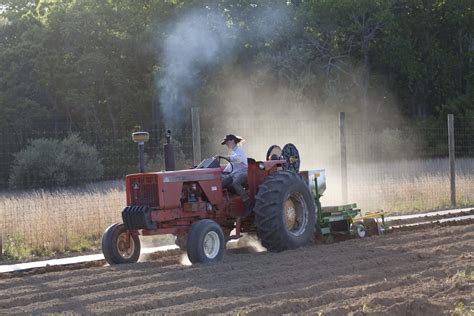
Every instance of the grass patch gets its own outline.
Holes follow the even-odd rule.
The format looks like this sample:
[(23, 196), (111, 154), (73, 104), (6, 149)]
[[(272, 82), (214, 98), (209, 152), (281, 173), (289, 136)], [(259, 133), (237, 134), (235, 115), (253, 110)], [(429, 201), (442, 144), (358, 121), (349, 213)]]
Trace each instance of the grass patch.
[(87, 236), (89, 237), (74, 235), (68, 238), (67, 247), (55, 247), (47, 244), (40, 246), (32, 246), (28, 244), (22, 236), (8, 236), (3, 244), (3, 254), (1, 258), (2, 260), (13, 261), (21, 261), (36, 258), (53, 257), (59, 255), (78, 252), (97, 251), (100, 249), (100, 236)]
[(362, 307), (362, 312), (365, 313), (369, 313), (369, 307), (367, 303), (364, 303)]
[(466, 307), (464, 303), (465, 302), (458, 302), (455, 306), (453, 313), (453, 316), (462, 316), (467, 315)]
[(68, 245), (65, 249), (65, 252), (81, 252), (95, 250), (99, 250), (100, 248), (100, 236), (95, 236), (87, 237), (76, 235), (72, 236), (71, 235)]
[(457, 281), (458, 280), (474, 281), (474, 271), (468, 272), (467, 272), (464, 270), (460, 270), (453, 276), (453, 280)]
[(32, 249), (25, 243), (24, 239), (20, 236), (7, 236), (7, 237), (3, 244), (3, 257), (8, 260), (22, 260), (31, 257)]

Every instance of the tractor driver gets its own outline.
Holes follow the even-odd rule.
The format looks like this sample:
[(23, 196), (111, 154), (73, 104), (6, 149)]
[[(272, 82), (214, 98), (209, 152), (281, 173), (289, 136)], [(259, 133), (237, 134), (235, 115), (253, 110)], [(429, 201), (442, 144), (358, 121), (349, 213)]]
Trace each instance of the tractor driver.
[(248, 163), (246, 154), (240, 145), (244, 140), (244, 138), (231, 134), (225, 136), (221, 144), (226, 145), (230, 153), (229, 156), (225, 156), (233, 165), (229, 164), (225, 167), (224, 172), (231, 172), (230, 174), (222, 175), (222, 188), (233, 188), (237, 194), (241, 197), (242, 201), (245, 206), (245, 212), (244, 216), (248, 216), (252, 210), (250, 198), (248, 194), (243, 187), (247, 180)]

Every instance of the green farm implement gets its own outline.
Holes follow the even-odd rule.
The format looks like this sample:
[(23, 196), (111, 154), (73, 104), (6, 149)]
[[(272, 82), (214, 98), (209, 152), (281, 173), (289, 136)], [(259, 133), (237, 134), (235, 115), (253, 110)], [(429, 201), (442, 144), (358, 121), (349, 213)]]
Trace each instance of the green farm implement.
[(382, 211), (362, 213), (355, 203), (343, 205), (322, 207), (320, 200), (325, 189), (325, 170), (308, 171), (308, 179), (315, 202), (316, 208), (316, 236), (318, 240), (329, 242), (351, 238), (363, 238), (367, 236), (383, 234), (385, 227), (385, 213)]

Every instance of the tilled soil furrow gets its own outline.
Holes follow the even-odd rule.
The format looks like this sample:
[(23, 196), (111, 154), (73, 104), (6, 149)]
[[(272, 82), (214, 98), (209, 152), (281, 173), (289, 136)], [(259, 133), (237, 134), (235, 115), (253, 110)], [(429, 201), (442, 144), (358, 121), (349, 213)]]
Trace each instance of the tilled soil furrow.
[[(445, 284), (436, 279), (423, 278), (408, 286), (402, 286), (396, 287), (388, 291), (382, 291), (362, 296), (356, 296), (345, 300), (345, 304), (350, 311), (364, 311), (376, 315), (404, 315), (409, 314), (416, 315), (420, 314), (435, 315), (440, 314), (440, 310), (455, 306), (455, 300), (448, 304), (445, 299), (449, 298), (444, 291), (444, 303), (436, 299), (433, 299), (433, 293), (443, 293)], [(299, 311), (305, 314), (313, 314), (323, 310), (328, 314), (339, 313), (339, 308), (334, 301), (326, 305), (319, 305), (315, 304), (313, 308)], [(464, 296), (464, 301), (469, 302), (468, 292)], [(420, 284), (430, 289), (428, 290), (420, 289)], [(419, 304), (425, 312), (421, 312)], [(472, 300), (472, 290), (470, 296)]]
[[(105, 277), (83, 276), (85, 277), (64, 278), (62, 274), (60, 278), (48, 281), (44, 281), (41, 279), (35, 279), (36, 276), (32, 276), (30, 281), (34, 285), (26, 285), (10, 289), (0, 290), (0, 302), (5, 299), (17, 296), (27, 292), (31, 294), (35, 292), (39, 292), (43, 293), (49, 290), (49, 291), (53, 292), (57, 290), (65, 290), (70, 288), (74, 288), (78, 286), (92, 286), (98, 283), (103, 283), (112, 282), (117, 279), (117, 274), (114, 270)], [(147, 275), (146, 271), (142, 271), (139, 273), (133, 273), (136, 275), (135, 279), (140, 279)], [(10, 283), (15, 283), (16, 279), (12, 279)], [(124, 273), (124, 277), (127, 278), (128, 273)]]
[(435, 222), (444, 219), (453, 219), (459, 217), (467, 216), (470, 215), (474, 215), (474, 209), (470, 210), (464, 211), (463, 212), (451, 213), (440, 215), (434, 215), (418, 217), (413, 218), (397, 219), (387, 221), (387, 222), (390, 226), (394, 226), (410, 224), (415, 224), (417, 223), (430, 221)]
[(378, 313), (386, 311), (390, 314), (433, 314), (449, 312), (459, 300), (467, 304), (474, 301), (472, 282), (468, 279), (474, 269), (474, 230), (472, 226), (438, 227), (407, 232), (398, 232), (361, 240), (351, 240), (329, 245), (316, 245), (281, 253), (227, 254), (223, 262), (215, 265), (184, 266), (171, 263), (179, 261), (179, 256), (156, 262), (69, 271), (64, 271), (0, 280), (0, 313), (11, 314), (53, 313), (66, 311), (84, 314), (175, 313), (186, 314), (238, 313), (245, 312), (256, 315), (290, 313), (314, 314), (321, 311), (325, 314)]
[[(179, 283), (169, 285), (165, 284), (149, 284), (144, 286), (140, 284), (130, 288), (123, 287), (118, 289), (114, 289), (90, 293), (82, 293), (78, 295), (61, 295), (52, 299), (48, 300), (32, 302), (28, 304), (22, 304), (22, 310), (32, 313), (41, 313), (58, 312), (68, 308), (83, 308), (91, 304), (107, 302), (115, 302), (119, 305), (133, 297), (138, 298), (148, 295), (155, 295), (155, 298), (163, 298), (167, 299), (171, 297), (176, 297), (190, 292), (194, 294), (200, 291), (200, 288), (192, 287), (187, 287)], [(18, 312), (16, 307), (3, 310), (8, 314)]]
[[(104, 267), (91, 267), (84, 269), (68, 270), (68, 266), (64, 266), (64, 271), (54, 271), (47, 273), (39, 273), (35, 275), (25, 275), (25, 277), (32, 277), (39, 282), (48, 282), (56, 280), (63, 280), (62, 275), (66, 273), (72, 281), (75, 277), (81, 278), (88, 277), (99, 278), (102, 274), (106, 275), (118, 271), (122, 271), (128, 273), (133, 273), (135, 272), (142, 273), (144, 269), (148, 266), (148, 262), (141, 262), (141, 266), (136, 268), (136, 265), (119, 265), (111, 267), (108, 269), (104, 269)], [(159, 254), (164, 258), (176, 256), (176, 249), (171, 251), (165, 251)], [(20, 277), (16, 277), (16, 281), (19, 286), (30, 283), (28, 278)], [(158, 265), (163, 266), (170, 265), (167, 263), (162, 263), (154, 262), (153, 267)], [(9, 279), (0, 279), (0, 289), (5, 286), (2, 285)], [(106, 266), (105, 262), (103, 266)], [(53, 267), (59, 267), (58, 265)]]
[(250, 315), (263, 315), (295, 313), (300, 313), (309, 314), (311, 311), (316, 312), (315, 308), (322, 310), (328, 310), (329, 306), (334, 304), (335, 298), (344, 302), (350, 306), (356, 304), (363, 298), (368, 297), (375, 293), (379, 295), (396, 292), (407, 293), (412, 287), (420, 282), (425, 283), (429, 281), (429, 278), (419, 280), (415, 279), (403, 279), (392, 281), (385, 281), (374, 283), (367, 287), (364, 285), (354, 285), (341, 287), (337, 289), (320, 291), (316, 286), (315, 292), (311, 293), (302, 293), (298, 292), (278, 300), (269, 301), (263, 300), (264, 304), (260, 304), (254, 307), (246, 309), (240, 309), (239, 312), (243, 312)]
[[(21, 301), (23, 305), (28, 303), (28, 298), (31, 300), (35, 300), (42, 299), (42, 297), (53, 296), (54, 298), (57, 291), (47, 292), (45, 287), (38, 287), (39, 295), (32, 295), (18, 298), (6, 304), (0, 300), (0, 306), (6, 306), (4, 307), (13, 306), (17, 301)], [(116, 288), (120, 288), (121, 284), (115, 280), (114, 282), (104, 285), (100, 284), (97, 286), (91, 285), (90, 291), (94, 291), (94, 288), (100, 289), (105, 287)], [(67, 295), (70, 293), (81, 293), (86, 287), (73, 287), (71, 292), (66, 289), (61, 290), (60, 295)], [(134, 280), (137, 281), (143, 280), (143, 277), (139, 278), (137, 277), (129, 279), (128, 281), (126, 277), (123, 281), (123, 286), (128, 286), (127, 281), (133, 283)], [(150, 282), (148, 279), (145, 283), (158, 281), (162, 277), (158, 276), (153, 278)], [(272, 273), (279, 273), (279, 271), (272, 271)], [(217, 280), (222, 279), (217, 276)], [(362, 267), (358, 266), (359, 271)], [(256, 274), (260, 273), (257, 269)], [(285, 266), (281, 267), (286, 270)], [(338, 273), (338, 271), (334, 271), (332, 272)], [(368, 264), (366, 261), (364, 264)], [(118, 279), (122, 281), (122, 278)], [(374, 259), (378, 260), (379, 258)]]
[[(442, 267), (438, 267), (438, 271), (427, 270), (425, 273), (422, 266), (424, 264), (420, 262), (420, 266), (417, 270), (410, 267), (401, 266), (399, 270), (415, 277), (403, 278), (392, 278), (389, 274), (382, 281), (373, 283), (368, 286), (356, 279), (344, 280), (343, 285), (338, 288), (326, 288), (316, 280), (308, 280), (309, 285), (312, 281), (316, 284), (305, 289), (301, 289), (297, 288), (287, 292), (283, 297), (277, 296), (258, 297), (257, 301), (251, 300), (246, 301), (246, 306), (253, 306), (249, 309), (235, 304), (223, 306), (220, 306), (218, 310), (208, 309), (199, 309), (198, 312), (208, 313), (221, 312), (227, 308), (233, 312), (249, 312), (256, 315), (290, 313), (294, 312), (298, 313), (302, 312), (306, 314), (306, 310), (310, 307), (313, 315), (316, 310), (313, 310), (314, 306), (323, 306), (325, 301), (334, 302), (336, 296), (339, 303), (342, 298), (341, 291), (348, 299), (364, 297), (372, 293), (381, 293), (379, 292), (391, 293), (393, 289), (404, 288), (418, 284), (419, 281), (423, 282), (431, 280), (433, 276), (437, 276), (440, 274), (445, 274)], [(328, 294), (332, 299), (326, 300)], [(262, 307), (257, 302), (263, 303), (264, 307)], [(332, 295), (333, 291), (340, 295)], [(424, 278), (416, 277), (423, 274)], [(396, 276), (399, 273), (392, 273)], [(372, 271), (367, 271), (369, 275)], [(372, 268), (376, 270), (377, 266)], [(433, 291), (429, 290), (424, 292)]]
[[(442, 297), (446, 299), (451, 283), (451, 288), (456, 287), (452, 282), (453, 273), (447, 273), (446, 267), (450, 267), (454, 271), (459, 271), (468, 267), (465, 262), (458, 262), (455, 257), (448, 261), (444, 261), (442, 265), (416, 274), (406, 274), (399, 279), (410, 279), (416, 281), (408, 285), (399, 286), (390, 290), (386, 290), (372, 293), (368, 295), (361, 293), (345, 301), (346, 305), (351, 307), (350, 311), (361, 310), (364, 306), (371, 311), (375, 311), (377, 305), (381, 306), (380, 311), (380, 315), (387, 315), (387, 306), (397, 305), (403, 303), (409, 307), (413, 302), (412, 297), (422, 297), (422, 301), (430, 298), (430, 303), (423, 302), (429, 308), (434, 304), (438, 304), (436, 297)], [(314, 314), (321, 310), (327, 312), (332, 310), (339, 311), (334, 301), (327, 306), (316, 305), (312, 309), (304, 310), (300, 312), (307, 314)], [(404, 314), (417, 314), (417, 313), (407, 311), (405, 305), (401, 311), (397, 308), (395, 313), (388, 313), (397, 315)], [(472, 294), (472, 287), (462, 289), (466, 294), (471, 296), (471, 300), (474, 301), (474, 297)], [(439, 309), (436, 312), (427, 314), (439, 314)], [(474, 264), (470, 264), (470, 269), (474, 268)]]
[(144, 284), (160, 282), (172, 284), (175, 281), (160, 281), (161, 276), (157, 273), (151, 273), (147, 270), (137, 276), (136, 272), (133, 276), (128, 276), (128, 273), (125, 273), (119, 277), (116, 273), (106, 278), (95, 279), (87, 277), (84, 282), (75, 282), (62, 287), (60, 286), (67, 283), (67, 279), (63, 279), (56, 285), (56, 281), (45, 283), (39, 283), (34, 286), (30, 286), (31, 290), (27, 295), (20, 298), (16, 295), (10, 295), (0, 296), (0, 306), (3, 306), (5, 301), (12, 301), (12, 299), (24, 299), (28, 297), (34, 300), (44, 296), (52, 295), (53, 296), (57, 293), (64, 295), (68, 293), (77, 293), (83, 289), (87, 289), (86, 292), (90, 292), (100, 290), (104, 288), (111, 288), (109, 289), (131, 286), (139, 283)]
[(181, 287), (181, 283), (168, 281), (164, 282), (159, 281), (158, 278), (146, 278), (146, 282), (139, 282), (137, 279), (125, 280), (116, 277), (113, 282), (103, 283), (91, 285), (78, 286), (73, 288), (63, 289), (58, 289), (54, 291), (46, 292), (42, 292), (42, 291), (32, 294), (15, 297), (7, 300), (0, 300), (0, 308), (8, 308), (21, 305), (25, 306), (33, 302), (40, 301), (46, 301), (52, 297), (57, 298), (62, 298), (75, 297), (77, 298), (82, 295), (92, 293), (96, 293), (100, 296), (102, 292), (106, 291), (119, 290), (126, 288), (133, 290), (135, 284), (140, 284), (140, 288), (145, 288), (148, 286), (155, 286), (160, 283), (160, 289), (165, 290), (173, 288), (178, 283)]
[[(277, 284), (276, 285), (275, 281), (269, 282), (260, 281), (260, 284), (251, 286), (239, 284), (239, 286), (231, 286), (231, 283), (228, 289), (224, 290), (220, 289), (217, 296), (216, 291), (204, 290), (201, 294), (208, 293), (200, 297), (198, 302), (195, 301), (196, 297), (190, 300), (183, 297), (183, 300), (174, 300), (172, 305), (167, 304), (163, 305), (162, 302), (152, 302), (144, 306), (141, 304), (131, 303), (120, 309), (115, 308), (112, 312), (115, 314), (131, 313), (150, 309), (150, 307), (154, 306), (156, 312), (171, 311), (181, 313), (185, 312), (178, 307), (183, 304), (194, 305), (193, 312), (194, 313), (199, 311), (194, 308), (201, 306), (200, 301), (214, 297), (217, 298), (221, 296), (234, 297), (253, 295), (257, 296), (267, 292), (269, 288), (278, 293), (279, 294), (269, 294), (272, 296), (277, 296), (280, 298), (288, 294), (287, 290), (295, 290), (307, 284), (308, 280), (305, 280), (300, 282), (296, 282), (292, 284), (286, 280)], [(337, 282), (332, 282), (326, 286), (338, 287)], [(169, 306), (173, 306), (170, 310)]]
[[(383, 236), (381, 243), (387, 245), (405, 244), (415, 242), (421, 242), (424, 240), (432, 238), (438, 238), (450, 236), (462, 236), (467, 233), (468, 234), (472, 233), (472, 225), (466, 225), (462, 226), (456, 226), (456, 234), (453, 234), (452, 230), (449, 228), (430, 229), (432, 228), (424, 229), (419, 229), (411, 231), (399, 232), (390, 233)], [(403, 235), (403, 238), (400, 238), (400, 235)]]
[[(259, 283), (266, 288), (270, 285), (274, 292), (285, 293), (283, 294), (272, 294), (267, 297), (274, 297), (274, 300), (278, 301), (285, 298), (295, 296), (297, 297), (302, 295), (301, 287), (302, 289), (311, 281), (318, 284), (314, 287), (320, 290), (323, 289), (330, 291), (334, 288), (340, 287), (340, 284), (354, 284), (354, 286), (361, 283), (365, 276), (361, 277), (361, 281), (354, 277), (349, 281), (345, 280), (337, 281), (322, 282), (322, 280), (335, 278), (331, 276), (318, 275), (315, 279), (314, 275), (310, 278), (304, 274), (299, 277), (288, 275), (292, 279), (287, 283), (285, 279), (281, 284), (266, 284), (261, 278)], [(259, 291), (255, 292), (252, 287), (247, 287), (244, 292), (240, 292), (233, 288), (232, 289), (233, 296), (239, 296), (239, 304), (229, 303), (222, 306), (213, 302), (214, 308), (210, 309), (205, 307), (199, 302), (186, 303), (182, 306), (177, 306), (161, 308), (152, 311), (156, 312), (177, 312), (182, 313), (193, 305), (193, 312), (206, 314), (222, 312), (227, 308), (231, 309), (240, 306), (240, 301), (245, 301), (247, 305), (260, 300), (268, 301), (265, 297), (258, 294)], [(401, 271), (414, 273), (423, 271), (425, 264), (420, 262), (419, 267), (392, 267), (391, 272), (396, 275)], [(376, 285), (382, 287), (385, 285), (391, 286), (389, 281), (384, 280), (381, 285)], [(240, 298), (242, 296), (247, 297), (247, 299)], [(385, 276), (390, 279), (390, 274)], [(313, 291), (309, 290), (311, 296)], [(256, 300), (251, 298), (257, 296)], [(408, 280), (405, 282), (412, 282)], [(273, 274), (273, 270), (270, 274)]]
[[(326, 266), (331, 266), (331, 270), (326, 273), (344, 273), (338, 270), (340, 267), (347, 272), (346, 254), (342, 252), (325, 259), (318, 259), (318, 264), (316, 265), (312, 262), (307, 260), (307, 254), (315, 250), (316, 247), (305, 248), (285, 253), (286, 258), (278, 258), (278, 263), (272, 262), (277, 257), (281, 254), (264, 253), (261, 262), (255, 262), (251, 255), (246, 256), (257, 266), (272, 266), (272, 274), (286, 273), (294, 265), (294, 261), (299, 260), (298, 264), (300, 269), (312, 268), (314, 274), (326, 270)], [(417, 260), (423, 259), (417, 253), (404, 248), (398, 253), (388, 249), (384, 250), (377, 249), (377, 255), (370, 255), (374, 252), (371, 246), (365, 251), (352, 257), (351, 260), (365, 260), (356, 264), (369, 265), (380, 264), (384, 270), (388, 263), (395, 262), (402, 257), (405, 261), (408, 255), (408, 259)], [(261, 276), (261, 271), (257, 270), (242, 269), (246, 264), (244, 261), (237, 263), (231, 263), (214, 266), (215, 270), (212, 274), (211, 282), (215, 287), (222, 282), (226, 287), (227, 283), (226, 277), (230, 272), (236, 277), (253, 277), (257, 278)], [(183, 277), (191, 276), (197, 271), (204, 281), (208, 275), (207, 271), (199, 271), (194, 268), (177, 273), (171, 272), (163, 274), (162, 280), (172, 280), (178, 277)], [(429, 249), (432, 243), (435, 248), (439, 246), (437, 242), (427, 241), (425, 245), (421, 245), (423, 250)], [(463, 246), (468, 247), (469, 245), (457, 242), (459, 247)], [(354, 266), (350, 269), (363, 268), (360, 266), (355, 266), (356, 262), (353, 262)], [(320, 251), (321, 257), (325, 257), (325, 251)]]
[[(140, 297), (140, 302), (143, 301), (143, 295), (141, 287), (140, 289), (138, 298), (135, 294), (138, 292), (133, 288), (127, 288), (128, 297), (121, 299), (114, 299), (111, 297), (107, 297), (107, 301), (118, 301), (118, 304), (110, 304), (112, 309), (111, 313), (116, 313), (121, 314), (140, 310), (144, 308), (148, 309), (151, 306), (168, 306), (168, 303), (165, 304), (160, 301), (155, 301), (144, 306), (143, 304), (133, 304)], [(271, 280), (262, 281), (257, 285), (253, 286), (266, 292), (270, 288), (276, 289), (280, 287), (287, 287), (289, 283), (292, 288), (298, 288), (300, 283), (303, 287), (307, 282), (307, 278), (303, 277), (301, 281), (295, 280), (277, 280), (279, 281)], [(188, 302), (200, 297), (208, 298), (208, 296), (212, 298), (217, 297), (212, 289), (205, 290), (200, 287), (200, 295), (193, 294), (192, 299), (188, 296), (183, 296), (181, 302)], [(244, 293), (255, 290), (246, 285), (239, 284), (233, 287), (231, 282), (225, 292), (230, 295), (238, 293)], [(173, 299), (174, 304), (180, 304), (179, 299), (180, 295), (177, 295)], [(122, 305), (126, 305), (125, 310), (121, 309), (117, 310), (117, 307)], [(42, 312), (53, 312), (56, 310), (47, 310)], [(82, 297), (76, 297), (76, 300), (82, 300)], [(337, 283), (331, 282), (332, 286), (337, 285)], [(87, 312), (94, 312), (88, 309)], [(218, 291), (222, 294), (222, 290)], [(102, 300), (106, 297), (101, 297)], [(97, 292), (93, 295), (96, 296)]]
[[(414, 239), (415, 240), (397, 239), (388, 239), (384, 241), (383, 245), (376, 245), (381, 248), (386, 248), (393, 251), (398, 249), (398, 247), (406, 248), (411, 249), (419, 249), (427, 245), (431, 246), (440, 245), (444, 245), (445, 242), (453, 243), (454, 242), (470, 241), (474, 236), (474, 231), (469, 231), (459, 235), (455, 235), (431, 236), (427, 235), (426, 238), (420, 239), (418, 236), (418, 240)], [(379, 240), (382, 237), (372, 237)]]
[[(359, 295), (363, 290), (365, 294), (378, 291), (378, 288), (391, 288), (396, 286), (397, 282), (392, 282), (382, 281), (375, 283), (376, 287), (362, 290), (356, 281), (349, 284), (335, 281), (332, 287), (321, 286), (315, 279), (315, 284), (304, 288), (293, 288), (289, 291), (285, 293), (281, 293), (262, 296), (252, 302), (245, 307), (240, 306), (235, 309), (231, 309), (232, 312), (240, 312), (258, 315), (279, 314), (284, 313), (297, 312), (302, 310), (309, 300), (318, 304), (322, 305), (328, 302), (332, 302), (336, 298), (341, 301)], [(298, 302), (297, 306), (292, 306), (292, 302)], [(405, 283), (413, 282), (406, 279)]]
[[(282, 287), (274, 288), (274, 292), (270, 294), (263, 290), (247, 293), (241, 299), (240, 296), (245, 294), (236, 294), (239, 299), (238, 303), (231, 300), (226, 301), (220, 300), (221, 304), (217, 304), (213, 302), (212, 307), (208, 307), (200, 302), (194, 302), (193, 304), (187, 303), (180, 306), (175, 306), (171, 309), (167, 308), (153, 310), (153, 312), (158, 312), (165, 313), (169, 312), (174, 313), (183, 313), (192, 310), (191, 314), (200, 314), (204, 315), (229, 311), (237, 313), (242, 312), (249, 312), (242, 306), (249, 306), (256, 307), (262, 304), (277, 305), (281, 302), (291, 301), (297, 298), (311, 298), (319, 294), (319, 299), (322, 301), (330, 300), (334, 298), (333, 292), (338, 292), (344, 288), (350, 288), (352, 287), (344, 282), (336, 281), (332, 281), (324, 283), (320, 283), (316, 280), (307, 280), (303, 282), (291, 284), (286, 284)], [(261, 311), (260, 315), (269, 314), (264, 311)], [(345, 297), (339, 296), (339, 300)], [(315, 284), (310, 286), (307, 284)]]

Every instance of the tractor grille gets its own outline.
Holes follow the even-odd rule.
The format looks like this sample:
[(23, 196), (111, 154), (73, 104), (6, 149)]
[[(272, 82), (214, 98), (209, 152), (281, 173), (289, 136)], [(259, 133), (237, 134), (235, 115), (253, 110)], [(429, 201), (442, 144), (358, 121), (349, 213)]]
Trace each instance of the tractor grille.
[(131, 205), (146, 205), (152, 207), (159, 207), (158, 194), (158, 190), (157, 177), (153, 175), (149, 176), (142, 176), (131, 178), (129, 185), (129, 190), (131, 198)]

